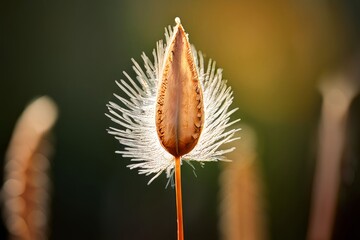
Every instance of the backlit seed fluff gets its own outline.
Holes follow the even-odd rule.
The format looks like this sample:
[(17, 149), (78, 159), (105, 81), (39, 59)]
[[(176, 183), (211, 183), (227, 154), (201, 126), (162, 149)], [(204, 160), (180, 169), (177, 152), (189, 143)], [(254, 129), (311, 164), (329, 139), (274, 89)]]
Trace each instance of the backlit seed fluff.
[(214, 61), (210, 59), (205, 67), (204, 58), (201, 52), (197, 52), (194, 47), (189, 44), (188, 36), (185, 32), (179, 18), (175, 18), (175, 27), (165, 28), (165, 43), (161, 40), (157, 42), (156, 47), (153, 51), (153, 62), (143, 52), (142, 57), (145, 67), (141, 67), (133, 58), (133, 69), (137, 75), (134, 79), (124, 72), (126, 80), (115, 81), (123, 93), (120, 95), (114, 94), (120, 103), (109, 102), (107, 106), (109, 111), (106, 115), (114, 122), (118, 124), (120, 128), (110, 127), (107, 132), (111, 134), (124, 146), (123, 150), (116, 152), (131, 159), (130, 169), (138, 168), (140, 174), (153, 175), (149, 183), (165, 171), (169, 178), (175, 163), (174, 157), (180, 157), (184, 161), (196, 161), (202, 163), (213, 161), (226, 160), (224, 154), (231, 152), (233, 148), (219, 149), (221, 145), (237, 139), (234, 135), (239, 129), (231, 128), (239, 119), (230, 122), (230, 117), (238, 108), (229, 110), (233, 100), (233, 93), (231, 89), (222, 78), (222, 69), (217, 69)]

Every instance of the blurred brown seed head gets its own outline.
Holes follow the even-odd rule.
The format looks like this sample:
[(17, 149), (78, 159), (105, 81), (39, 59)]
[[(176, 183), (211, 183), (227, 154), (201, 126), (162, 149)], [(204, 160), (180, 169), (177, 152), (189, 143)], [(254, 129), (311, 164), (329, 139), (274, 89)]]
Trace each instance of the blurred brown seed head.
[(220, 220), (221, 239), (226, 240), (242, 239), (251, 240), (262, 240), (267, 239), (266, 222), (266, 218), (264, 208), (264, 202), (263, 185), (261, 179), (256, 150), (256, 135), (250, 127), (243, 127), (242, 132), (242, 141), (233, 142), (237, 149), (228, 155), (233, 162), (225, 165), (220, 179), (221, 191)]
[(10, 235), (10, 239), (25, 240), (38, 240), (47, 239), (47, 221), (49, 193), (49, 179), (48, 174), (49, 162), (49, 158), (53, 151), (53, 149), (48, 137), (51, 129), (56, 121), (58, 114), (56, 105), (49, 97), (40, 97), (28, 105), (20, 117), (15, 127), (6, 155), (5, 176), (5, 180), (2, 191), (4, 203), (4, 219)]

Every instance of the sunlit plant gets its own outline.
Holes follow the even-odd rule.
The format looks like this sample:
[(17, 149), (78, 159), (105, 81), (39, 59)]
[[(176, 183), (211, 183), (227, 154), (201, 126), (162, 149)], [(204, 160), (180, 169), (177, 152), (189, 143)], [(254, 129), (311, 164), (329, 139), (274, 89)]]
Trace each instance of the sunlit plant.
[(239, 129), (229, 127), (240, 120), (230, 121), (230, 117), (237, 109), (228, 110), (233, 100), (233, 92), (222, 77), (222, 69), (217, 69), (214, 61), (209, 60), (206, 66), (201, 52), (197, 52), (189, 42), (188, 35), (181, 24), (180, 19), (176, 18), (174, 27), (165, 28), (165, 43), (161, 40), (157, 42), (156, 47), (153, 51), (153, 62), (148, 58), (146, 54), (142, 53), (143, 68), (133, 59), (133, 69), (136, 74), (135, 79), (123, 71), (126, 79), (115, 82), (123, 92), (122, 96), (114, 94), (120, 103), (109, 102), (107, 106), (109, 111), (108, 117), (120, 126), (120, 128), (111, 127), (107, 130), (124, 146), (123, 150), (116, 152), (131, 159), (130, 169), (139, 169), (139, 174), (152, 175), (149, 184), (164, 171), (169, 179), (175, 174), (175, 184), (177, 215), (178, 239), (184, 239), (183, 230), (181, 180), (181, 166), (184, 161), (188, 162), (193, 161), (202, 164), (213, 161), (226, 160), (224, 154), (231, 152), (233, 148), (219, 149), (223, 144), (228, 143), (237, 139), (234, 135)]

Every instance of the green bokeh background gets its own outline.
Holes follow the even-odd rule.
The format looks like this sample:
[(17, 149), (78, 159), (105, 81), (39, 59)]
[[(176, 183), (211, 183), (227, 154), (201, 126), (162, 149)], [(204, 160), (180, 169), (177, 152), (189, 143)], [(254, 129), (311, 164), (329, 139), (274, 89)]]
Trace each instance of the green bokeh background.
[[(104, 131), (112, 123), (104, 115), (107, 101), (114, 100), (113, 92), (121, 93), (113, 80), (123, 78), (122, 70), (132, 74), (131, 57), (140, 61), (142, 50), (150, 55), (156, 41), (163, 38), (164, 26), (173, 25), (175, 16), (180, 16), (192, 43), (224, 68), (224, 76), (233, 88), (235, 97), (234, 105), (240, 108), (235, 117), (240, 117), (243, 123), (254, 128), (258, 138), (258, 153), (265, 186), (265, 198), (270, 239), (305, 239), (308, 220), (312, 177), (316, 152), (316, 133), (320, 114), (321, 98), (316, 85), (323, 74), (334, 69), (351, 56), (360, 40), (360, 5), (357, 0), (335, 1), (267, 1), (263, 0), (251, 1), (130, 1), (77, 1), (1, 1), (0, 6), (0, 153), (4, 157), (15, 124), (26, 104), (37, 96), (48, 95), (58, 104), (60, 115), (54, 131), (56, 151), (52, 161), (53, 196), (51, 206), (50, 239), (95, 239), (176, 239), (175, 197), (173, 189), (165, 187), (167, 181), (164, 174), (147, 187), (148, 178), (126, 168), (129, 161), (114, 153), (121, 145)], [(219, 176), (222, 164), (207, 164), (203, 169), (198, 164), (195, 178), (190, 167), (183, 168), (183, 180), (185, 235), (186, 239), (219, 239)], [(351, 155), (354, 177), (352, 181), (342, 184), (340, 201), (334, 233), (336, 239), (360, 239), (360, 195), (358, 170), (359, 154), (359, 98), (356, 98), (351, 109), (349, 131), (353, 133)], [(3, 223), (0, 239), (6, 238), (7, 234)], [(0, 166), (5, 162), (0, 157)]]

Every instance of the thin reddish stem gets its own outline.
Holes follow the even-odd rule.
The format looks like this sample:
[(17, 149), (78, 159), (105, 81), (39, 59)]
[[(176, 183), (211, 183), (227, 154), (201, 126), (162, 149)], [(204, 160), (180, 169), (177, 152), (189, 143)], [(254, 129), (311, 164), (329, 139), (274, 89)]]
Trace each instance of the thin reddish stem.
[(180, 157), (175, 157), (175, 184), (176, 200), (177, 218), (177, 222), (178, 240), (184, 240), (183, 225), (183, 221), (182, 202), (182, 196), (181, 177), (181, 162)]

